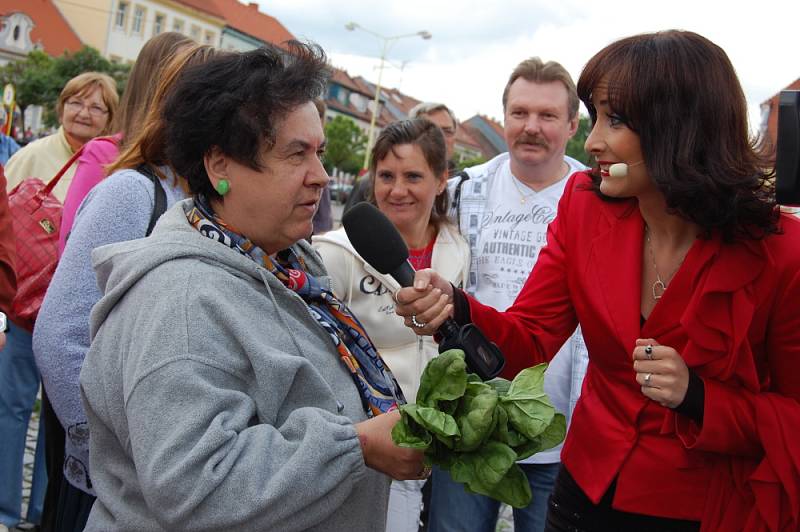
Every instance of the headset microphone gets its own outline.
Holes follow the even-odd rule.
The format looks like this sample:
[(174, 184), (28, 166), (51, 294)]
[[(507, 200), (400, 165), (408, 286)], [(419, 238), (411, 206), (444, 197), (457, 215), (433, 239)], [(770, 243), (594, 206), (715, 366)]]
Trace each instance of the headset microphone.
[(615, 163), (609, 166), (608, 174), (612, 177), (626, 177), (628, 174), (628, 168), (640, 165), (644, 163), (643, 159), (642, 161), (637, 162), (629, 165), (625, 163)]

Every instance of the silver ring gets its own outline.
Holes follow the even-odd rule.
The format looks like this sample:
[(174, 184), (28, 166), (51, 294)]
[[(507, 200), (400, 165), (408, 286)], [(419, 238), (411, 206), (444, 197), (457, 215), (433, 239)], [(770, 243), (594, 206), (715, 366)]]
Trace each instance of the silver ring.
[(412, 315), (411, 317), (411, 321), (414, 326), (418, 328), (422, 328), (426, 326), (426, 324), (418, 321), (417, 322), (416, 315)]
[(650, 387), (650, 383), (652, 375), (652, 373), (647, 373), (644, 378), (644, 385), (648, 387)]
[(647, 345), (644, 350), (645, 352), (646, 358), (649, 360), (653, 360), (653, 346), (651, 345)]

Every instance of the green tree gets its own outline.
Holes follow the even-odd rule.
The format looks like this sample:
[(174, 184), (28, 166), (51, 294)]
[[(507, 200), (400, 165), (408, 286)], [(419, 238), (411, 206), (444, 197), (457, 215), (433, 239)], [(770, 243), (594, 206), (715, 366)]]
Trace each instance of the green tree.
[(578, 127), (576, 133), (568, 142), (566, 148), (566, 155), (571, 157), (580, 161), (588, 166), (591, 166), (591, 156), (585, 151), (584, 144), (591, 129), (591, 125), (589, 117), (580, 114)]
[(480, 155), (475, 157), (465, 158), (459, 161), (457, 165), (459, 172), (464, 170), (464, 169), (479, 165), (487, 161), (483, 156)]
[(356, 174), (361, 169), (367, 140), (366, 135), (351, 118), (339, 115), (325, 125), (326, 145), (326, 150), (323, 162), (326, 168), (330, 173), (334, 167), (347, 173)]
[(107, 73), (115, 79), (119, 93), (124, 89), (130, 69), (129, 65), (120, 65), (112, 63), (104, 58), (93, 48), (85, 46), (73, 54), (66, 53), (60, 57), (54, 58), (39, 50), (32, 51), (25, 59), (10, 63), (0, 68), (0, 83), (3, 87), (8, 83), (15, 85), (17, 105), (23, 109), (30, 105), (39, 105), (45, 108), (45, 124), (54, 126), (57, 122), (55, 106), (59, 95), (67, 81), (78, 74), (89, 71), (95, 71)]
[(119, 94), (123, 91), (127, 82), (130, 66), (112, 62), (101, 56), (97, 50), (86, 45), (73, 54), (66, 53), (54, 60), (53, 67), (55, 79), (61, 82), (61, 87), (70, 79), (82, 73), (92, 71), (109, 74), (116, 81)]
[(52, 83), (51, 79), (54, 59), (40, 50), (34, 50), (23, 60), (8, 63), (0, 69), (0, 82), (4, 85), (10, 83), (15, 86), (17, 104), (23, 107), (31, 104), (42, 105), (52, 99)]

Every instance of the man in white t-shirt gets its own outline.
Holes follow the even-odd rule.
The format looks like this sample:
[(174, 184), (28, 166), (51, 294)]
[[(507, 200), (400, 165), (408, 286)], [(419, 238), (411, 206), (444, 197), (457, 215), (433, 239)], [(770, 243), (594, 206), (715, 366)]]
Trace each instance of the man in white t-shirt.
[[(547, 225), (555, 218), (558, 203), (570, 175), (585, 168), (581, 163), (565, 155), (566, 144), (577, 130), (579, 101), (574, 84), (568, 72), (557, 62), (544, 62), (534, 57), (519, 63), (510, 77), (503, 94), (504, 118), (504, 136), (509, 150), (484, 164), (467, 169), (449, 182), (454, 213), (462, 232), (470, 244), (472, 261), (467, 291), (483, 303), (502, 311), (512, 304), (531, 271), (546, 240)], [(452, 481), (447, 472), (434, 470), (429, 532), (457, 531), (494, 532), (500, 503), (484, 496), (466, 493), (462, 485)], [(578, 330), (565, 344), (550, 364), (545, 377), (545, 389), (558, 411), (570, 417), (586, 369), (587, 353)], [(547, 504), (560, 464), (560, 446), (552, 450), (536, 454), (520, 464), (531, 485), (533, 499), (528, 507), (514, 510), (515, 531), (544, 531)]]

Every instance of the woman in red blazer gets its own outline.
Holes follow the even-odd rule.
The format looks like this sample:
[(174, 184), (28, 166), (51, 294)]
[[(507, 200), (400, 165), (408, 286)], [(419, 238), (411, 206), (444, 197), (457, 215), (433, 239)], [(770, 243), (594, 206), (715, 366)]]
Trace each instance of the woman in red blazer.
[(745, 98), (725, 52), (705, 38), (691, 32), (670, 31), (631, 37), (612, 43), (589, 61), (578, 82), (578, 92), (595, 124), (585, 146), (598, 162), (592, 172), (572, 175), (537, 263), (514, 305), (503, 313), (482, 305), (426, 270), (418, 273), (414, 287), (399, 291), (397, 313), (428, 325), (415, 330), (429, 335), (449, 316), (478, 325), (506, 354), (508, 375), (551, 357), (580, 322), (591, 361), (562, 454), (563, 466), (550, 502), (547, 530), (782, 530), (800, 530), (800, 249), (800, 221), (777, 210), (767, 162), (754, 150), (749, 139)]

